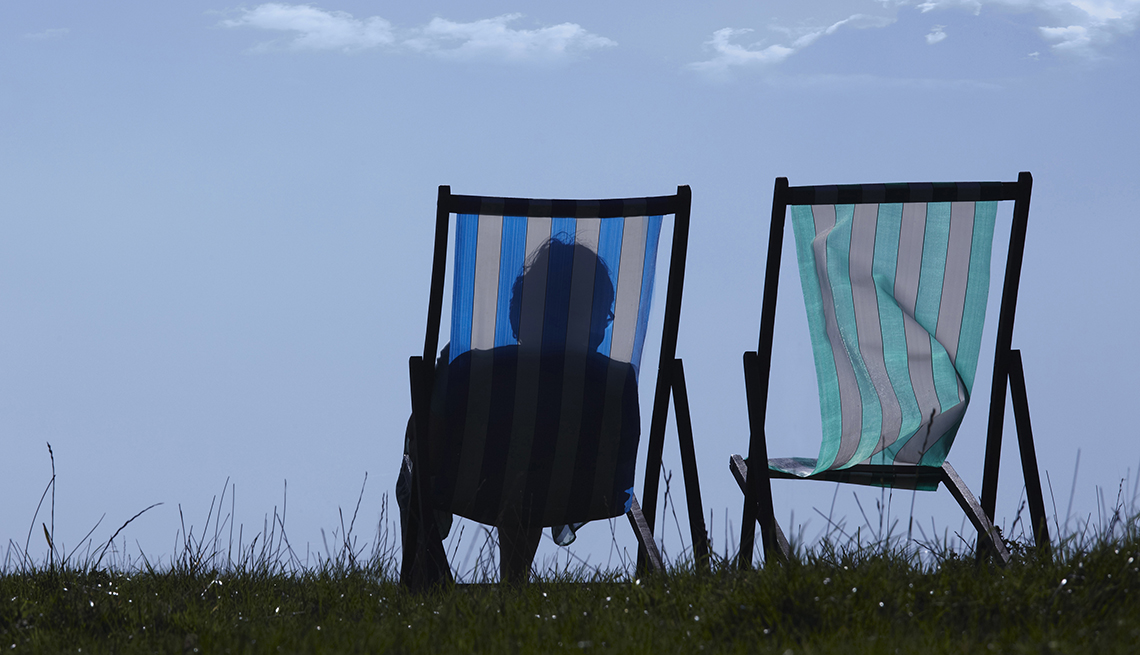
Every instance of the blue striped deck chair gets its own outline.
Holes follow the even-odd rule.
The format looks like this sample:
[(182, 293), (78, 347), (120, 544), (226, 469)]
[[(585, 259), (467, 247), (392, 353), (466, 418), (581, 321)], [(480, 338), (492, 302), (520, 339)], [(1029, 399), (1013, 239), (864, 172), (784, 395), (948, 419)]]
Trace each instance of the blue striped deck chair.
[[(1011, 345), (1032, 181), (1025, 171), (1015, 182), (881, 184), (789, 187), (786, 178), (776, 179), (758, 352), (745, 353), (744, 364), (751, 436), (748, 460), (733, 454), (729, 467), (745, 495), (739, 566), (751, 567), (756, 522), (760, 523), (766, 557), (788, 557), (788, 543), (774, 517), (770, 478), (816, 480), (929, 491), (944, 483), (979, 533), (978, 555), (990, 552), (1006, 563), (1010, 556), (993, 521), (1007, 385), (1011, 390), (1034, 536), (1039, 546), (1047, 547), (1048, 538), (1020, 355)], [(818, 381), (823, 434), (817, 458), (768, 458), (765, 429), (777, 288), (786, 213), (790, 214)], [(998, 325), (981, 504), (946, 460), (968, 406), (982, 344), (997, 203), (1013, 200), (1013, 221)], [(748, 466), (760, 460), (766, 467)]]
[[(695, 544), (694, 551), (708, 556), (681, 363), (675, 356), (691, 198), (688, 186), (671, 196), (607, 200), (543, 200), (455, 195), (444, 185), (439, 191), (435, 250), (424, 353), (410, 361), (414, 426), (412, 528), (406, 530), (401, 579), (413, 589), (434, 582), (426, 571), (449, 571), (434, 520), (419, 520), (436, 512), (453, 513), (488, 525), (566, 526), (559, 538), (588, 521), (627, 515), (638, 539), (639, 569), (663, 568), (652, 534), (668, 401), (672, 394), (677, 416)], [(671, 215), (674, 222), (655, 401), (652, 413), (642, 510), (633, 490), (641, 423), (638, 396), (662, 224)], [(454, 223), (450, 340), (436, 361), (446, 274), (448, 233)]]

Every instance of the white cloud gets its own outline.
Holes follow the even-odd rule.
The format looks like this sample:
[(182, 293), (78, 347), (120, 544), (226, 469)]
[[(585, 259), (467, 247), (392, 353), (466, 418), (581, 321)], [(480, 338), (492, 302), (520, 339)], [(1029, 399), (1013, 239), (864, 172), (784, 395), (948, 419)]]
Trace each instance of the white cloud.
[[(925, 0), (916, 6), (924, 13), (937, 9), (949, 7), (961, 7), (970, 10), (976, 15), (980, 14), (982, 8), (982, 4), (981, 0)], [(909, 4), (906, 0), (896, 4)]]
[(773, 28), (795, 37), (789, 45), (756, 43), (747, 47), (730, 41), (734, 38), (754, 31), (750, 29), (724, 28), (716, 31), (705, 45), (711, 48), (716, 54), (712, 59), (687, 65), (686, 68), (721, 78), (725, 77), (733, 67), (773, 65), (783, 61), (796, 52), (814, 43), (822, 37), (833, 34), (843, 26), (857, 29), (887, 26), (895, 21), (890, 18), (856, 14), (823, 28), (799, 31), (798, 36), (789, 29)]
[(1087, 27), (1079, 25), (1073, 25), (1066, 27), (1044, 27), (1038, 28), (1045, 39), (1056, 42), (1053, 47), (1063, 51), (1084, 52), (1089, 50), (1092, 43), (1092, 35)]
[(856, 14), (830, 25), (824, 32), (829, 35), (832, 34), (841, 27), (845, 26), (856, 29), (877, 28), (885, 27), (895, 22), (894, 18), (882, 16), (875, 16), (863, 14)]
[(70, 28), (51, 28), (42, 32), (25, 34), (24, 38), (32, 40), (46, 40), (62, 38), (70, 32)]
[(560, 59), (579, 51), (615, 46), (616, 42), (589, 32), (577, 24), (567, 23), (531, 30), (511, 28), (507, 25), (522, 16), (516, 13), (465, 23), (460, 23), (437, 17), (405, 43), (411, 48), (445, 57), (459, 59), (493, 58), (511, 60), (547, 60)]
[(921, 0), (887, 0), (887, 4), (913, 5), (924, 13), (938, 9), (963, 8), (979, 15), (984, 5), (1018, 13), (1032, 13), (1040, 16), (1038, 31), (1045, 40), (1051, 42), (1055, 51), (1090, 58), (1098, 58), (1103, 47), (1124, 36), (1131, 35), (1140, 24), (1140, 0)]
[(936, 44), (946, 39), (947, 35), (944, 30), (944, 26), (940, 25), (935, 25), (925, 37), (926, 42), (930, 45)]
[[(299, 50), (334, 50), (349, 51), (366, 49), (390, 44), (395, 40), (391, 24), (383, 18), (376, 17), (360, 20), (345, 12), (337, 11), (328, 12), (308, 5), (291, 5), (276, 3), (267, 3), (244, 11), (239, 18), (221, 21), (223, 26), (232, 28), (247, 27), (258, 29), (294, 33), (286, 47)], [(270, 42), (257, 47), (262, 50), (271, 49), (276, 43)]]
[(725, 28), (715, 31), (711, 40), (707, 43), (717, 54), (712, 60), (690, 64), (688, 68), (704, 72), (721, 73), (733, 66), (760, 64), (772, 64), (782, 61), (795, 52), (794, 48), (776, 44), (758, 49), (751, 49), (729, 42), (734, 37), (752, 32), (752, 29), (742, 29)]
[(290, 33), (288, 40), (258, 44), (254, 50), (267, 51), (282, 47), (297, 50), (336, 50), (348, 52), (380, 47), (392, 50), (418, 52), (449, 59), (493, 59), (511, 61), (552, 61), (565, 59), (581, 51), (614, 46), (615, 41), (590, 33), (578, 24), (566, 23), (533, 29), (513, 29), (509, 24), (519, 19), (522, 14), (511, 14), (463, 23), (437, 17), (422, 27), (398, 30), (389, 21), (377, 16), (360, 20), (343, 11), (328, 11), (308, 5), (266, 3), (251, 9), (243, 9), (239, 17), (222, 21), (220, 25), (230, 28), (249, 28)]

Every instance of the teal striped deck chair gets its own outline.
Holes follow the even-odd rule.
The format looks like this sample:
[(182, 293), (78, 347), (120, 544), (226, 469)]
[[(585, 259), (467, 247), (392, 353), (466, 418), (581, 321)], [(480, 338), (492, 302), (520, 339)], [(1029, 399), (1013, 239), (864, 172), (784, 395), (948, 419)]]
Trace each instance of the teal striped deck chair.
[[(406, 530), (401, 576), (412, 588), (428, 585), (424, 571), (450, 571), (435, 522), (420, 520), (436, 512), (451, 513), (485, 524), (553, 528), (552, 537), (564, 545), (582, 523), (627, 515), (637, 539), (641, 570), (663, 568), (652, 534), (669, 397), (673, 396), (678, 422), (695, 551), (708, 559), (682, 364), (675, 357), (691, 199), (689, 187), (679, 187), (676, 195), (612, 200), (544, 200), (453, 195), (445, 185), (439, 189), (435, 251), (424, 353), (410, 360), (414, 433), (411, 528)], [(663, 223), (671, 217), (673, 226), (656, 392), (652, 410), (642, 509), (633, 491), (642, 422), (638, 396)], [(450, 340), (437, 359), (446, 270), (449, 230), (454, 224)], [(420, 557), (433, 560), (417, 567)]]
[[(1011, 343), (1032, 182), (1030, 173), (1021, 173), (1017, 182), (879, 184), (789, 187), (786, 178), (776, 179), (758, 352), (745, 353), (744, 362), (751, 437), (747, 460), (734, 454), (728, 465), (745, 495), (739, 565), (751, 567), (756, 525), (759, 521), (766, 557), (787, 557), (789, 545), (774, 517), (770, 479), (805, 479), (930, 491), (944, 483), (979, 533), (978, 554), (990, 552), (1006, 563), (1010, 556), (993, 522), (1007, 383), (1012, 396), (1034, 536), (1039, 546), (1047, 546), (1048, 538), (1020, 354)], [(822, 437), (817, 457), (768, 458), (765, 429), (777, 289), (786, 214), (790, 216), (816, 368), (822, 419)], [(991, 252), (998, 205), (1002, 201), (1014, 201), (1013, 220), (997, 334), (981, 504), (946, 460), (969, 404), (981, 348), (990, 280)]]

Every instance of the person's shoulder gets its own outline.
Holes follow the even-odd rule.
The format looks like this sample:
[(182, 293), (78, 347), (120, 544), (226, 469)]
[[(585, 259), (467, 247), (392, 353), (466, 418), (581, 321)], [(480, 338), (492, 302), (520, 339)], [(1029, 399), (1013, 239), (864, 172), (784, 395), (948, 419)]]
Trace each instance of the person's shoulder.
[(451, 368), (470, 366), (472, 361), (483, 358), (492, 357), (497, 361), (518, 359), (519, 353), (519, 345), (506, 345), (487, 349), (473, 349), (465, 351), (456, 356), (450, 363)]
[(587, 361), (587, 370), (596, 375), (605, 375), (607, 376), (615, 374), (626, 376), (634, 374), (634, 367), (628, 362), (613, 359), (603, 354), (596, 352), (588, 354)]

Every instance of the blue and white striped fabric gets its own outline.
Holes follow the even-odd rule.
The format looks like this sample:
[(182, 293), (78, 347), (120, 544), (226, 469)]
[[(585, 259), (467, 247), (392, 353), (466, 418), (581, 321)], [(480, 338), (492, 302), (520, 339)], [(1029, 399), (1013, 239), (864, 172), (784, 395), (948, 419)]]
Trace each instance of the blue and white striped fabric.
[(451, 335), (445, 380), (446, 402), (433, 441), (442, 445), (435, 484), (436, 506), (484, 523), (499, 524), (506, 511), (529, 525), (558, 525), (616, 516), (628, 511), (641, 423), (637, 401), (637, 378), (651, 303), (662, 217), (563, 218), (498, 216), (459, 214), (456, 223)]
[(867, 464), (941, 466), (954, 439), (968, 403), (978, 361), (987, 300), (996, 202), (934, 202), (898, 204), (792, 205), (791, 214), (820, 392), (823, 438), (818, 459), (809, 474)]

